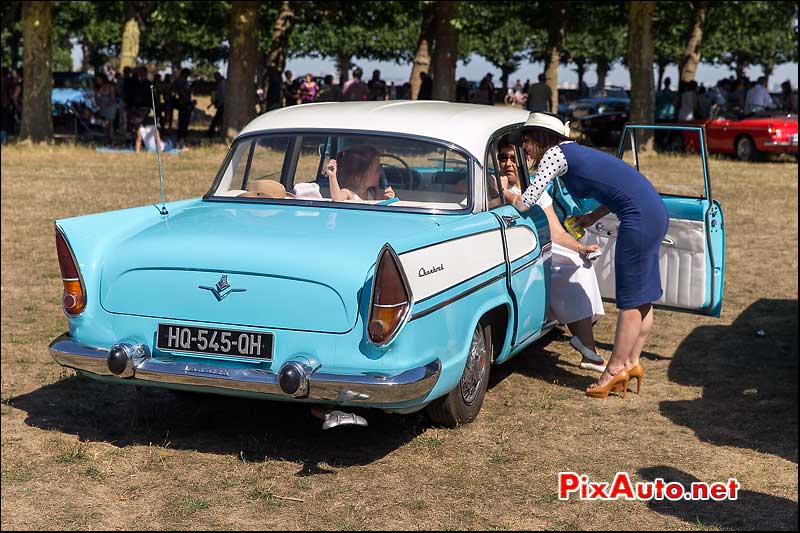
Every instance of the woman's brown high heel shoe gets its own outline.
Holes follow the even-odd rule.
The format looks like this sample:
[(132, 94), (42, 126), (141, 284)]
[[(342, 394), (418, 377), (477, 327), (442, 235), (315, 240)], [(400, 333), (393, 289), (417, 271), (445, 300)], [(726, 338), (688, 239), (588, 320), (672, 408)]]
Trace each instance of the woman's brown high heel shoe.
[(629, 378), (636, 378), (637, 387), (636, 392), (637, 396), (640, 392), (640, 388), (644, 372), (643, 368), (638, 363), (631, 368), (627, 370)]
[(617, 391), (621, 385), (622, 387), (622, 397), (624, 398), (627, 390), (627, 386), (629, 379), (628, 371), (623, 368), (617, 374), (613, 375), (611, 380), (606, 385), (602, 387), (596, 385), (589, 388), (585, 394), (590, 397), (597, 398), (607, 398), (609, 392), (613, 390)]

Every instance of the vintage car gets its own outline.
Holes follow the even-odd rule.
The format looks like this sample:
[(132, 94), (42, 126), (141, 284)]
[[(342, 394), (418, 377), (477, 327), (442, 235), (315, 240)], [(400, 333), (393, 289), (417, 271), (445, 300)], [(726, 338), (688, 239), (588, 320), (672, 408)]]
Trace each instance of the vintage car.
[[(709, 119), (685, 122), (696, 125), (703, 124), (708, 135), (707, 146), (709, 152), (734, 155), (738, 159), (744, 161), (756, 160), (769, 153), (786, 153), (798, 156), (798, 121), (797, 116), (776, 111), (765, 111), (747, 115), (736, 112), (723, 112)], [(688, 151), (698, 151), (696, 136), (684, 132), (679, 138), (672, 134), (670, 146), (673, 150), (684, 149)]]
[[(55, 221), (56, 246), (64, 284), (63, 304), (70, 330), (49, 345), (54, 360), (88, 377), (108, 382), (308, 403), (325, 421), (322, 428), (367, 422), (347, 409), (361, 406), (405, 414), (425, 408), (435, 422), (451, 427), (472, 421), (481, 409), (492, 364), (505, 363), (556, 325), (548, 316), (551, 245), (546, 217), (538, 207), (523, 213), (502, 202), (495, 145), (502, 135), (517, 137), (529, 113), (518, 109), (424, 101), (307, 104), (273, 111), (256, 118), (237, 136), (205, 197), (89, 215)], [(722, 210), (709, 198), (665, 197), (676, 228), (664, 248), (666, 294), (662, 305), (719, 316), (722, 290)], [(383, 189), (362, 201), (332, 201), (326, 172), (330, 159), (357, 146), (375, 149), (395, 197), (383, 199)], [(581, 202), (555, 187), (560, 216), (576, 213)], [(603, 232), (592, 237), (612, 246), (614, 222), (610, 216)], [(604, 262), (602, 274), (613, 290), (613, 260)]]

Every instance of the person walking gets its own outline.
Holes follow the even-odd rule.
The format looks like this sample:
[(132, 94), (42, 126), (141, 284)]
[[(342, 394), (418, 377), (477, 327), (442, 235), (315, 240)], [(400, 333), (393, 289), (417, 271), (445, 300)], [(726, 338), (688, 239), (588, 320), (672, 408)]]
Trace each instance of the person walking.
[(547, 112), (551, 110), (552, 89), (545, 82), (546, 78), (544, 73), (538, 75), (538, 82), (530, 86), (528, 90), (527, 109), (531, 112)]
[(655, 118), (656, 122), (668, 122), (675, 119), (676, 111), (677, 94), (670, 89), (671, 81), (670, 77), (666, 77), (663, 82), (663, 89), (659, 91), (656, 95), (655, 103), (656, 107), (655, 112)]
[(210, 108), (213, 105), (216, 111), (207, 132), (208, 138), (213, 138), (217, 128), (222, 125), (224, 109), (225, 93), (225, 79), (220, 72), (214, 72), (215, 86), (215, 91), (212, 97), (211, 102), (206, 109)]
[(432, 100), (433, 82), (432, 77), (427, 74), (429, 73), (422, 71), (419, 75), (421, 81), (419, 91), (417, 97), (418, 100)]
[(197, 101), (191, 98), (191, 89), (189, 77), (191, 73), (190, 68), (183, 68), (173, 84), (174, 89), (177, 97), (178, 109), (178, 121), (177, 142), (179, 148), (184, 148), (191, 120), (191, 114)]
[(369, 89), (366, 83), (362, 81), (363, 71), (359, 66), (353, 72), (353, 78), (345, 83), (343, 89), (343, 97), (344, 101), (366, 101), (368, 98)]
[(615, 248), (616, 303), (619, 310), (613, 350), (607, 365), (597, 383), (586, 389), (586, 395), (592, 397), (606, 397), (610, 391), (622, 386), (624, 396), (630, 376), (641, 380), (643, 372), (639, 359), (653, 323), (653, 303), (661, 298), (662, 294), (659, 260), (660, 245), (667, 231), (669, 220), (667, 209), (659, 194), (645, 176), (620, 159), (600, 151), (579, 145), (569, 139), (569, 127), (555, 114), (538, 112), (531, 114), (523, 129), (523, 140), (526, 152), (532, 154), (537, 171), (529, 186), (514, 205), (521, 211), (529, 209), (542, 196), (550, 182), (558, 176), (573, 198), (592, 198), (601, 205), (593, 211), (578, 218), (577, 223), (583, 227), (591, 226), (609, 213), (614, 213), (620, 221)]
[(381, 78), (380, 70), (375, 69), (373, 73), (372, 78), (368, 83), (367, 81), (369, 96), (369, 100), (376, 101), (383, 101), (388, 100), (388, 92), (386, 83)]

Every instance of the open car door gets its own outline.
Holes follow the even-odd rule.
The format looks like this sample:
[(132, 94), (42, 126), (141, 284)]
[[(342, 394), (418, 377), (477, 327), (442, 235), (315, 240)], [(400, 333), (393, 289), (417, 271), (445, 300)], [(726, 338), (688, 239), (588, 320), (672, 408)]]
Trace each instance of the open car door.
[[(705, 130), (703, 126), (635, 124), (625, 125), (617, 156), (634, 166), (651, 181), (663, 199), (669, 214), (669, 226), (660, 248), (660, 270), (663, 295), (655, 306), (683, 312), (688, 312), (719, 317), (723, 298), (725, 241), (723, 212), (720, 203), (712, 198), (709, 172)], [(595, 266), (602, 297), (613, 302), (615, 296), (614, 258), (619, 220), (612, 213), (587, 229), (587, 244), (598, 244), (603, 251)], [(669, 153), (658, 148), (669, 146), (665, 141), (675, 135), (693, 136), (701, 149), (695, 153)], [(640, 151), (638, 143), (648, 136), (655, 138), (655, 150)], [(597, 205), (582, 199), (574, 199), (584, 212)]]

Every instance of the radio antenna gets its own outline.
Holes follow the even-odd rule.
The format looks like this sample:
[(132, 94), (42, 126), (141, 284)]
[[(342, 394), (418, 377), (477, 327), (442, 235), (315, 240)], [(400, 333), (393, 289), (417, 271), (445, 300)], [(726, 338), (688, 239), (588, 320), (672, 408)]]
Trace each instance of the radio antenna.
[(158, 128), (157, 116), (155, 103), (153, 83), (150, 85), (151, 93), (151, 100), (153, 109), (155, 130), (156, 147), (160, 181), (162, 204), (160, 211), (160, 215), (168, 215), (168, 212), (165, 206), (165, 194), (162, 165), (160, 155), (160, 134)]

